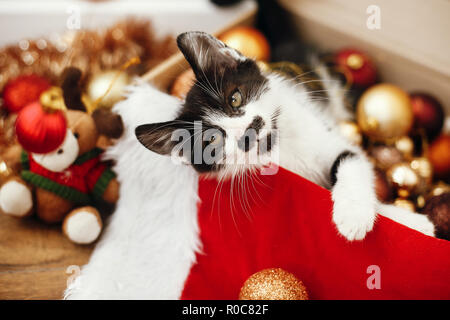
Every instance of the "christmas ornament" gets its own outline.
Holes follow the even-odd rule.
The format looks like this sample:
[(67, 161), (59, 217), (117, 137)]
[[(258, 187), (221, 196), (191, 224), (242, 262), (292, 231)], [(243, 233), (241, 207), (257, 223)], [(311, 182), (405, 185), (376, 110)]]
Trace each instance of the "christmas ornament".
[(417, 173), (412, 169), (408, 163), (400, 163), (395, 165), (388, 170), (387, 175), (393, 184), (397, 188), (398, 194), (402, 197), (406, 197), (415, 191), (418, 186), (419, 182), (419, 177)]
[(89, 98), (94, 104), (100, 106), (98, 107), (110, 108), (117, 102), (122, 99), (125, 92), (125, 88), (130, 82), (130, 78), (126, 72), (118, 70), (107, 70), (94, 75), (89, 81), (87, 85), (87, 93)]
[(343, 70), (347, 77), (349, 82), (355, 86), (365, 88), (370, 86), (374, 84), (377, 78), (377, 74), (375, 66), (371, 59), (365, 54), (355, 49), (344, 49), (339, 51), (338, 51), (335, 57), (335, 64)]
[(63, 70), (69, 65), (79, 68), (88, 80), (93, 75), (105, 70), (117, 69), (132, 58), (138, 56), (142, 62), (127, 71), (132, 75), (141, 75), (173, 54), (178, 51), (173, 36), (157, 37), (151, 26), (150, 21), (135, 19), (128, 19), (117, 23), (106, 29), (69, 31), (61, 35), (53, 36), (49, 39), (24, 40), (18, 45), (9, 46), (0, 50), (0, 69), (2, 73), (0, 77), (0, 91), (8, 81), (22, 74), (34, 73), (47, 79), (52, 83), (57, 83)]
[(61, 88), (53, 87), (41, 95), (39, 102), (33, 102), (21, 110), (18, 115), (16, 122), (16, 133), (18, 141), (24, 149), (30, 152), (44, 154), (52, 151), (58, 148), (65, 139), (67, 129), (66, 119), (64, 113), (65, 108)]
[(245, 282), (241, 289), (239, 296), (239, 300), (308, 300), (308, 294), (303, 283), (292, 274), (280, 268), (272, 268), (268, 269), (265, 269), (250, 276)]
[(388, 169), (394, 165), (403, 161), (403, 155), (399, 150), (392, 146), (379, 145), (371, 148), (369, 152), (370, 155), (375, 161), (376, 166), (384, 170)]
[(421, 128), (425, 129), (427, 135), (430, 140), (439, 134), (443, 126), (444, 120), (444, 112), (442, 106), (438, 100), (429, 94), (416, 92), (418, 93), (411, 93), (410, 97), (411, 97), (412, 108), (414, 116), (414, 126), (417, 128)]
[(442, 134), (432, 142), (432, 143), (429, 147), (428, 153), (428, 157), (431, 162), (433, 166), (434, 172), (436, 176), (441, 178), (445, 178), (449, 177), (450, 173), (450, 135)]
[(450, 185), (447, 184), (441, 181), (439, 181), (433, 186), (432, 187), (430, 191), (428, 196), (431, 198), (431, 197), (440, 195), (444, 193), (450, 193)]
[(33, 102), (38, 101), (41, 93), (50, 88), (50, 83), (44, 78), (38, 76), (34, 74), (26, 75), (20, 76), (15, 79), (8, 82), (4, 88), (3, 93), (3, 98), (4, 104), (8, 110), (8, 111), (13, 113), (18, 112), (24, 107), (29, 104)]
[(185, 99), (186, 96), (189, 91), (195, 82), (195, 75), (192, 69), (190, 68), (180, 74), (175, 80), (172, 85), (170, 92), (170, 94), (175, 96), (181, 99)]
[(375, 189), (378, 200), (385, 203), (389, 202), (392, 198), (393, 191), (389, 181), (386, 176), (385, 172), (379, 169), (375, 169)]
[(403, 155), (404, 158), (409, 159), (413, 156), (414, 150), (414, 143), (412, 139), (407, 136), (403, 136), (397, 139), (396, 138), (395, 145), (396, 149), (400, 151)]
[(347, 140), (356, 145), (361, 145), (362, 143), (362, 136), (360, 128), (358, 126), (355, 122), (351, 121), (343, 121), (339, 123), (339, 130), (340, 132)]
[(378, 84), (365, 91), (358, 102), (357, 109), (357, 122), (364, 134), (375, 140), (384, 140), (399, 137), (407, 134), (411, 128), (413, 123), (413, 114), (410, 99), (408, 94), (398, 87), (390, 84)]
[(267, 40), (263, 34), (258, 30), (254, 28), (246, 26), (240, 26), (231, 29), (222, 34), (219, 39), (229, 46), (237, 50), (247, 57), (257, 60), (269, 61), (270, 57), (270, 46)]
[(410, 200), (401, 198), (398, 198), (394, 200), (394, 205), (401, 208), (408, 210), (412, 212), (415, 212), (415, 207), (414, 203)]
[(418, 157), (413, 159), (410, 163), (411, 168), (417, 172), (420, 177), (426, 180), (427, 184), (431, 183), (433, 176), (433, 168), (431, 162), (425, 157)]
[(443, 239), (450, 240), (450, 193), (444, 193), (440, 195), (435, 196), (428, 201), (424, 209), (423, 213), (426, 214), (436, 227), (436, 236)]

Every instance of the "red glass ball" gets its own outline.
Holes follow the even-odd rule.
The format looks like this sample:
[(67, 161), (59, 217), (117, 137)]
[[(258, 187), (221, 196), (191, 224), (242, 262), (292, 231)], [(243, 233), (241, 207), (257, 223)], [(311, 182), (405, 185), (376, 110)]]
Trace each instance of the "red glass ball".
[(50, 88), (51, 84), (44, 78), (41, 77), (34, 74), (26, 75), (20, 76), (8, 82), (4, 88), (3, 93), (3, 97), (4, 103), (8, 111), (12, 113), (18, 112), (24, 107), (29, 104), (38, 100), (41, 93)]
[(443, 127), (444, 119), (444, 112), (442, 106), (438, 100), (429, 94), (416, 92), (410, 94), (414, 118), (414, 126), (417, 128), (421, 128), (425, 129), (427, 136), (431, 139), (438, 135)]
[(360, 51), (355, 49), (347, 48), (348, 49), (343, 49), (337, 52), (335, 56), (335, 62), (343, 71), (347, 75), (348, 79), (353, 85), (357, 87), (364, 88), (368, 87), (372, 85), (376, 82), (377, 78), (377, 73), (376, 68), (371, 58), (364, 53)]
[(65, 116), (62, 111), (58, 111), (50, 113), (45, 112), (43, 108), (39, 102), (33, 102), (22, 109), (19, 113), (16, 120), (16, 133), (18, 141), (24, 149), (30, 152), (44, 154), (56, 150), (64, 141), (67, 130), (67, 125)]

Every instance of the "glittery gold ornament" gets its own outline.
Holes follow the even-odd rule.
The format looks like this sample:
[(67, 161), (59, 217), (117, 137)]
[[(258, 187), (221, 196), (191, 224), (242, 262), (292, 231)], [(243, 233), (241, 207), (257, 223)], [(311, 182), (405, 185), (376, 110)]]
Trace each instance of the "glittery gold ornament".
[(94, 105), (98, 105), (99, 107), (110, 108), (117, 102), (122, 99), (125, 92), (125, 88), (130, 82), (130, 78), (126, 72), (118, 70), (107, 70), (94, 75), (89, 81), (87, 87), (87, 93), (90, 100), (94, 102)]
[(387, 174), (389, 178), (398, 191), (400, 196), (404, 197), (414, 192), (418, 186), (419, 182), (419, 177), (417, 173), (412, 169), (408, 163), (398, 163), (388, 170)]
[(408, 159), (412, 157), (413, 156), (414, 148), (414, 143), (412, 139), (407, 136), (403, 136), (395, 140), (395, 147), (402, 153), (404, 157)]
[(362, 141), (362, 136), (361, 131), (357, 124), (355, 122), (351, 121), (343, 121), (339, 123), (339, 130), (342, 135), (350, 142), (353, 144), (357, 145), (361, 145)]
[(241, 289), (239, 296), (239, 300), (308, 300), (308, 294), (303, 283), (292, 274), (280, 268), (272, 268), (268, 269), (265, 269), (250, 276), (245, 282)]
[(410, 211), (413, 212), (415, 211), (415, 207), (414, 203), (411, 200), (398, 198), (394, 201), (394, 205), (396, 206)]
[(373, 86), (364, 92), (357, 104), (357, 122), (364, 134), (375, 140), (384, 140), (399, 137), (407, 134), (413, 125), (413, 115), (411, 102), (408, 94), (397, 86), (389, 84), (379, 84)]

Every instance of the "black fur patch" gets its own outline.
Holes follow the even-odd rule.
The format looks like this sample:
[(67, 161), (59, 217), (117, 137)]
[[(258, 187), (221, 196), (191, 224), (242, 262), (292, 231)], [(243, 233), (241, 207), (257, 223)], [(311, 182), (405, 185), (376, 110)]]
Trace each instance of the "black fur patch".
[(340, 164), (346, 159), (356, 156), (357, 155), (353, 152), (347, 150), (343, 152), (339, 154), (339, 155), (334, 162), (332, 166), (330, 171), (330, 175), (331, 185), (333, 186), (336, 184), (337, 180), (337, 174), (339, 167)]

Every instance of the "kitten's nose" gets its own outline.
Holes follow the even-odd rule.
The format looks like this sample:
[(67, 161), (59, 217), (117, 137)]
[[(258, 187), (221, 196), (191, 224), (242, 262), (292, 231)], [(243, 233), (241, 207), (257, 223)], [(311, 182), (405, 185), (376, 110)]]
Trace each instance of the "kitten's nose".
[(255, 129), (247, 129), (244, 134), (238, 141), (238, 148), (246, 152), (253, 148), (256, 143), (257, 139), (257, 133)]
[(260, 130), (264, 127), (265, 123), (261, 116), (255, 116), (254, 118), (245, 131), (244, 135), (238, 140), (238, 148), (246, 152), (247, 152), (253, 148), (256, 143), (258, 136)]

